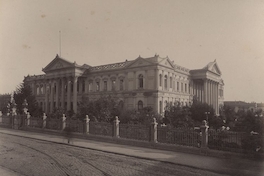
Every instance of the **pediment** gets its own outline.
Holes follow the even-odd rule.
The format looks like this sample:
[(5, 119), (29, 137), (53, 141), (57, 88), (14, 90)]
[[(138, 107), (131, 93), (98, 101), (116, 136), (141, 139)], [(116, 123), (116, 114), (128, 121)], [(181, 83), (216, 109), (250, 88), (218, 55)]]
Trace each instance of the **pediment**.
[(216, 61), (209, 63), (205, 68), (209, 71), (210, 71), (219, 75), (221, 75), (221, 72), (216, 62)]
[(153, 65), (153, 63), (143, 58), (140, 57), (136, 59), (128, 65), (127, 64), (127, 68), (139, 67), (144, 66), (148, 66)]
[(160, 65), (171, 68), (173, 69), (174, 67), (174, 65), (172, 61), (171, 62), (169, 58), (165, 58), (163, 59), (159, 62), (159, 66)]
[(51, 61), (43, 70), (45, 73), (51, 71), (60, 69), (65, 68), (73, 67), (74, 65), (74, 64), (62, 58), (60, 58), (57, 54), (56, 58)]

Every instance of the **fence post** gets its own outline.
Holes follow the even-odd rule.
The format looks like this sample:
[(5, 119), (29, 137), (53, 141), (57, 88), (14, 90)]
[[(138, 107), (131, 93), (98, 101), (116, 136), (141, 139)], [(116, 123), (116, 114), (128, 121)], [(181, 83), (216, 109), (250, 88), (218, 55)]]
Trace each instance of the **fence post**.
[(45, 113), (43, 113), (43, 124), (42, 128), (45, 129), (46, 127), (46, 121), (47, 117)]
[(29, 112), (27, 112), (27, 126), (30, 126), (30, 117), (31, 117)]
[(113, 137), (119, 138), (119, 122), (120, 122), (118, 118), (118, 116), (116, 116), (114, 122), (114, 128), (113, 133), (114, 131)]
[(66, 118), (65, 114), (63, 114), (62, 121), (62, 131), (65, 129), (66, 125)]
[(201, 132), (202, 133), (201, 140), (201, 152), (203, 152), (207, 153), (208, 145), (208, 130), (209, 126), (207, 125), (207, 121), (205, 120), (202, 121), (202, 126), (200, 126)]
[(90, 120), (88, 115), (86, 115), (85, 124), (85, 134), (89, 134), (89, 122)]
[(157, 143), (157, 127), (158, 123), (156, 122), (156, 118), (153, 118), (153, 122), (151, 123), (150, 134), (151, 132), (150, 137), (150, 142)]
[(2, 111), (0, 111), (0, 123), (2, 123)]

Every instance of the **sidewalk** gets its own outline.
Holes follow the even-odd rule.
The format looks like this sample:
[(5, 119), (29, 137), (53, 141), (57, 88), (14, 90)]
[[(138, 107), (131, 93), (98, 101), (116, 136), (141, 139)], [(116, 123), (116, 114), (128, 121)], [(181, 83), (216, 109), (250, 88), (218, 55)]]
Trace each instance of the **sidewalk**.
[[(175, 152), (153, 149), (123, 145), (95, 141), (83, 139), (74, 138), (72, 146), (85, 148), (108, 152), (112, 153), (141, 158), (159, 161), (171, 163), (179, 165), (187, 166), (201, 169), (219, 173), (223, 173), (232, 175), (242, 175), (257, 176), (264, 175), (264, 162), (260, 161), (252, 160), (244, 158), (224, 159), (206, 156)], [(8, 129), (4, 128), (0, 128), (0, 133), (18, 136), (59, 143), (60, 144), (69, 145), (63, 136), (46, 134), (26, 131)]]

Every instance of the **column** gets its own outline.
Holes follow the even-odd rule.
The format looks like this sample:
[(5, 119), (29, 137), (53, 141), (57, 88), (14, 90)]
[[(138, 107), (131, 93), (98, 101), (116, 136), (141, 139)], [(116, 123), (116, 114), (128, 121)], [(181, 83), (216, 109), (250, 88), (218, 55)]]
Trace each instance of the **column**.
[(65, 82), (64, 78), (61, 78), (61, 108), (64, 109), (65, 107)]
[(154, 89), (158, 90), (159, 88), (159, 74), (158, 69), (155, 69), (155, 88)]
[(193, 95), (193, 82), (194, 81), (190, 80), (190, 95)]
[(89, 81), (87, 77), (85, 80), (85, 93), (88, 93), (89, 91)]
[(210, 100), (208, 101), (210, 101), (210, 105), (212, 105), (212, 83), (211, 79), (209, 84), (210, 90), (210, 94), (209, 92), (210, 96)]
[(76, 75), (73, 80), (73, 110), (76, 114), (77, 112), (77, 84), (78, 78)]
[(212, 104), (215, 111), (215, 84), (213, 80), (212, 85)]
[(219, 95), (219, 83), (217, 83), (216, 88), (217, 90), (216, 94), (217, 94), (216, 98), (217, 96), (216, 107), (216, 115), (219, 115), (219, 99), (218, 101)]
[(161, 84), (161, 90), (164, 90), (164, 71), (162, 69), (162, 73)]
[(32, 94), (35, 95), (35, 81), (33, 81), (32, 84)]
[(217, 113), (217, 105), (216, 100), (217, 102), (216, 93), (216, 82), (214, 82), (214, 105), (215, 113)]
[(124, 90), (128, 90), (128, 73), (126, 71), (125, 75), (126, 75), (124, 79), (123, 91)]
[(208, 103), (207, 98), (207, 93), (208, 95), (207, 88), (207, 81), (205, 78), (203, 84), (204, 82), (204, 97), (203, 95), (204, 101), (202, 102), (207, 103)]
[(71, 110), (71, 78), (68, 78), (67, 81), (67, 111)]
[(134, 85), (134, 90), (138, 89), (137, 88), (137, 84), (136, 73), (134, 70), (134, 83), (133, 87)]
[(201, 85), (201, 97), (202, 103), (205, 103), (204, 94), (205, 94), (204, 89), (204, 85), (202, 81), (200, 85)]
[(145, 75), (144, 79), (143, 86), (144, 89), (148, 89), (149, 88), (148, 85), (148, 70), (145, 70)]
[(209, 106), (210, 104), (210, 80), (207, 80), (207, 102)]
[(56, 100), (55, 105), (57, 109), (59, 106), (59, 79), (57, 79), (56, 82), (56, 98), (55, 102)]
[(216, 94), (215, 89), (216, 91), (215, 81), (213, 84), (213, 89), (214, 87), (213, 91), (214, 103), (214, 108), (216, 111)]
[(51, 84), (51, 94), (50, 101), (51, 99), (50, 104), (50, 112), (53, 112), (53, 109), (54, 105), (53, 107), (54, 103), (54, 81), (52, 81)]
[(201, 84), (199, 80), (198, 86), (199, 100), (201, 103), (202, 101), (202, 97), (201, 88)]
[(45, 99), (45, 110), (44, 110), (47, 115), (48, 111), (48, 96), (49, 92), (47, 91), (50, 90), (46, 87), (48, 86), (47, 80), (44, 85)]

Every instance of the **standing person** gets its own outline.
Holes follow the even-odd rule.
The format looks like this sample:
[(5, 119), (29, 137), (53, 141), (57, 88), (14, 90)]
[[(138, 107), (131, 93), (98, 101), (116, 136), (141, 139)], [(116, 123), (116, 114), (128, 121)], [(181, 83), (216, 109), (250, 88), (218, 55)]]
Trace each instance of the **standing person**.
[(64, 131), (66, 139), (67, 139), (68, 144), (70, 144), (70, 143), (72, 136), (72, 132), (70, 127), (65, 127)]

